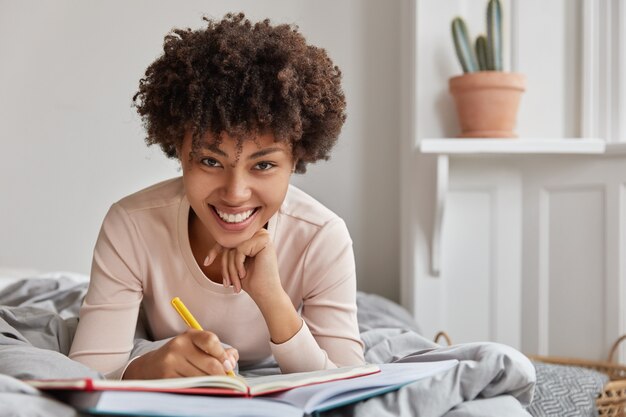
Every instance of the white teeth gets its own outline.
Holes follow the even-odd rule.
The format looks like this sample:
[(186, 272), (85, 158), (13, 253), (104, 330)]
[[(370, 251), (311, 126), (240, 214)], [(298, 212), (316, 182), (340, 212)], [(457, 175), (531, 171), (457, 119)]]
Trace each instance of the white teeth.
[(228, 223), (238, 223), (242, 222), (246, 220), (251, 216), (254, 211), (253, 209), (240, 213), (234, 214), (224, 213), (217, 209), (215, 209), (217, 213), (221, 219)]

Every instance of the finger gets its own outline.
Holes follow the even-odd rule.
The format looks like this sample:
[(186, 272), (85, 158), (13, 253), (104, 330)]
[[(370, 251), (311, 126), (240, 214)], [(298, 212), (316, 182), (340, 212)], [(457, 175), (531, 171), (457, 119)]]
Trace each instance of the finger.
[[(221, 367), (218, 361), (198, 349), (199, 355), (187, 356), (176, 372), (186, 377), (210, 375), (220, 375), (224, 374), (223, 367)], [(214, 364), (211, 366), (205, 364), (206, 358), (213, 360)], [(220, 374), (220, 368), (222, 369)]]
[(252, 238), (244, 242), (236, 248), (247, 256), (252, 257), (256, 256), (259, 252), (266, 248), (270, 241), (269, 235), (265, 229), (261, 229), (260, 231), (255, 234)]
[[(226, 276), (222, 275), (222, 282), (225, 288), (226, 288), (230, 287), (232, 283), (229, 276)], [(223, 263), (225, 257), (227, 260), (227, 254), (228, 253), (224, 252), (222, 254), (222, 261)]]
[[(187, 358), (187, 362), (193, 369), (188, 370), (189, 376), (216, 375), (226, 375), (226, 371), (224, 365), (219, 362), (219, 360), (202, 352), (200, 355)], [(194, 374), (192, 375), (192, 371)]]
[[(201, 351), (207, 355), (216, 359), (221, 366), (219, 374), (224, 374), (228, 371), (233, 369), (234, 365), (231, 363), (230, 358), (223, 347), (218, 337), (214, 333), (207, 331), (200, 332), (192, 333), (191, 337), (193, 344)], [(196, 364), (198, 361), (194, 361)]]
[(237, 249), (235, 256), (235, 265), (237, 269), (240, 280), (246, 277), (246, 270), (244, 264), (246, 259), (246, 255), (242, 252), (238, 250)]
[(232, 282), (229, 275), (228, 270), (228, 254), (229, 250), (227, 250), (222, 253), (221, 265), (222, 269), (222, 278), (228, 282)]
[(172, 339), (164, 348), (168, 348), (162, 358), (162, 362), (161, 367), (164, 371), (163, 377), (180, 377), (199, 376), (206, 375), (207, 371), (193, 364), (200, 363), (204, 358), (211, 357), (197, 346), (193, 343), (193, 339), (204, 332), (192, 329), (188, 331)]
[(234, 363), (233, 364), (235, 366), (239, 359), (239, 354), (237, 349), (233, 348), (228, 348), (227, 347), (226, 352)]
[(240, 279), (235, 262), (235, 257), (238, 250), (234, 249), (229, 251), (228, 258), (229, 276), (235, 288), (235, 293), (239, 293), (241, 289), (241, 283)]
[(223, 251), (223, 247), (220, 244), (216, 243), (215, 244), (209, 251), (204, 261), (204, 266), (208, 266), (212, 264), (217, 256), (218, 255)]
[[(226, 275), (222, 274), (222, 283), (225, 288), (227, 288), (231, 286), (231, 282), (228, 275)], [(224, 251), (223, 251), (221, 257), (222, 255), (221, 261), (222, 267), (223, 269), (224, 261), (227, 260), (227, 256), (228, 250)]]

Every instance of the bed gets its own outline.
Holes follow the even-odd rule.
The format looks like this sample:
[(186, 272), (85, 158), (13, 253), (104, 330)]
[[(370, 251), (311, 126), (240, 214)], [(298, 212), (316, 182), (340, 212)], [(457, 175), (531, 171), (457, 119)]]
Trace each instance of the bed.
[[(532, 364), (525, 356), (506, 346), (493, 343), (473, 343), (448, 346), (441, 346), (420, 335), (419, 327), (408, 312), (398, 305), (379, 296), (359, 292), (357, 296), (361, 337), (364, 342), (366, 361), (373, 363), (386, 363), (396, 361), (434, 361), (454, 358), (460, 361), (457, 367), (437, 376), (411, 384), (395, 392), (323, 413), (324, 416), (443, 416), (447, 417), (498, 416), (594, 416), (594, 399), (604, 383), (600, 374), (575, 374), (571, 378), (579, 383), (572, 402), (570, 387), (564, 385), (558, 369), (549, 365)], [(99, 373), (66, 358), (76, 326), (78, 309), (87, 287), (88, 277), (80, 274), (61, 272), (39, 274), (32, 271), (14, 271), (0, 270), (0, 410), (10, 416), (80, 416), (75, 410), (22, 383), (19, 379), (34, 378), (102, 377)], [(139, 327), (132, 356), (139, 355), (164, 343), (146, 340)], [(278, 369), (275, 363), (266, 363), (256, 368), (239, 370), (245, 375), (276, 373)], [(563, 400), (569, 401), (567, 414), (562, 414)]]

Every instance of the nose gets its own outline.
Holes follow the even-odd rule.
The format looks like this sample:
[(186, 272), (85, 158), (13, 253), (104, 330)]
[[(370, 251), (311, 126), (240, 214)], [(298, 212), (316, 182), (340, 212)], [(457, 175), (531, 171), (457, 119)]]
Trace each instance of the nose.
[(222, 200), (228, 205), (235, 206), (242, 205), (250, 199), (251, 194), (251, 190), (245, 175), (235, 171), (231, 171), (227, 177), (222, 190)]

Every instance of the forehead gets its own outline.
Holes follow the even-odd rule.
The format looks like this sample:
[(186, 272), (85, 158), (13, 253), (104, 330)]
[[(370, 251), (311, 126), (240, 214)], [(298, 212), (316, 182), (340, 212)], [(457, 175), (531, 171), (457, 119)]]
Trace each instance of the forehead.
[(277, 141), (274, 135), (270, 133), (266, 134), (251, 135), (244, 138), (237, 138), (224, 133), (219, 138), (209, 132), (201, 137), (193, 140), (192, 148), (206, 150), (219, 153), (223, 153), (230, 154), (232, 150), (239, 154), (244, 154), (253, 153), (260, 150), (268, 148), (278, 149), (286, 151), (291, 151), (291, 143), (284, 141)]

